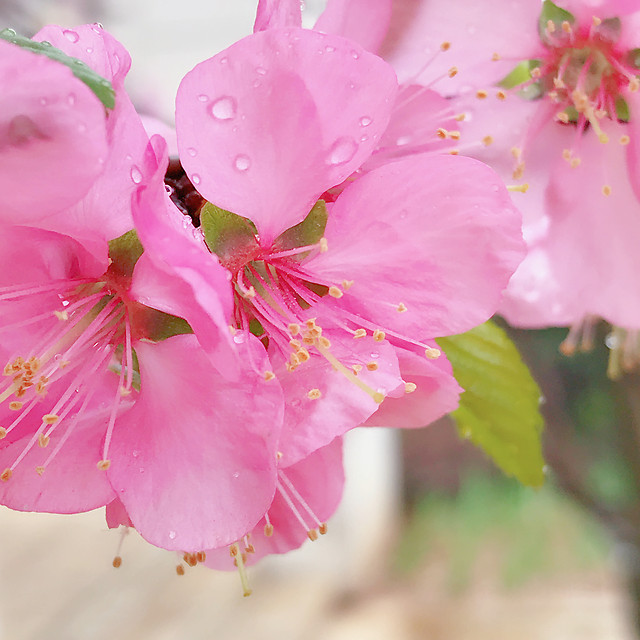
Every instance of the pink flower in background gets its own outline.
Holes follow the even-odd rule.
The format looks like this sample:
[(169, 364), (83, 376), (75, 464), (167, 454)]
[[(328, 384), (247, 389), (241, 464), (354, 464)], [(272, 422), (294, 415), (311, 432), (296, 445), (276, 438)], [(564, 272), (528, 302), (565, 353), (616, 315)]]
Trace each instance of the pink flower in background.
[[(490, 13), (477, 3), (461, 0), (455, 4), (435, 2), (399, 3), (383, 51), (402, 78), (416, 71), (420, 59), (443, 38), (451, 41), (451, 62), (460, 69), (448, 93), (457, 95), (456, 109), (468, 115), (462, 126), (462, 150), (491, 164), (507, 181), (523, 181), (529, 185), (529, 192), (514, 197), (523, 212), (529, 254), (511, 281), (501, 312), (515, 325), (530, 327), (569, 325), (574, 326), (565, 348), (574, 349), (583, 330), (595, 315), (630, 331), (640, 329), (640, 297), (634, 284), (640, 265), (636, 247), (640, 239), (638, 188), (638, 64), (633, 52), (639, 43), (637, 27), (640, 15), (636, 2), (559, 2), (555, 11), (550, 2), (498, 2)], [(633, 349), (633, 338), (625, 347)], [(435, 87), (445, 90), (444, 81)]]
[[(309, 212), (323, 192), (350, 177), (370, 156), (387, 128), (396, 90), (394, 73), (378, 58), (340, 37), (292, 28), (269, 30), (252, 35), (199, 65), (185, 77), (178, 92), (176, 120), (181, 159), (194, 185), (209, 201), (252, 222), (219, 211), (213, 214), (214, 224), (231, 224), (231, 230), (212, 232), (216, 252), (233, 277), (236, 335), (248, 337), (253, 329), (267, 346), (273, 369), (285, 391), (286, 409), (281, 466), (286, 468), (370, 417), (385, 396), (402, 396), (407, 392), (424, 393), (410, 379), (405, 381), (398, 366), (396, 347), (431, 357), (439, 355), (432, 338), (463, 331), (485, 320), (496, 308), (501, 292), (522, 254), (518, 216), (498, 178), (486, 166), (468, 159), (417, 155), (370, 171), (345, 188), (324, 219), (321, 204)], [(424, 403), (435, 388), (450, 390), (436, 414), (456, 407), (458, 390), (446, 365), (424, 374), (445, 381), (425, 389)]]

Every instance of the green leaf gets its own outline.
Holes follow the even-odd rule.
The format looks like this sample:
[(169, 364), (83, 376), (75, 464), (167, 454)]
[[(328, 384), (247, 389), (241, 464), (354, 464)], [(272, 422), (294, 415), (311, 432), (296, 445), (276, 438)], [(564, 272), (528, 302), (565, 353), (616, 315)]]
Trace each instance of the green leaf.
[(561, 30), (563, 21), (572, 24), (575, 22), (575, 17), (569, 12), (559, 7), (550, 0), (544, 0), (541, 13), (539, 19), (538, 28), (540, 37), (542, 41), (548, 44), (549, 42), (549, 38), (547, 34), (547, 25), (550, 20), (555, 26), (556, 30)]
[(37, 42), (23, 36), (18, 35), (13, 29), (5, 29), (0, 32), (0, 38), (34, 53), (43, 55), (70, 68), (75, 76), (89, 87), (107, 109), (113, 109), (115, 105), (115, 92), (111, 83), (94, 71), (82, 61), (76, 58), (69, 56), (59, 49), (55, 48), (48, 42)]
[(128, 277), (132, 275), (135, 265), (143, 252), (143, 248), (134, 229), (119, 237), (109, 241), (109, 257), (111, 261), (110, 268), (111, 271), (121, 276)]
[(283, 251), (299, 247), (304, 247), (318, 243), (324, 234), (328, 217), (325, 200), (318, 200), (304, 220), (298, 224), (284, 231), (274, 242), (274, 247)]
[(461, 397), (460, 406), (452, 415), (456, 422), (460, 434), (484, 450), (506, 474), (514, 476), (525, 485), (541, 486), (544, 480), (541, 438), (543, 420), (539, 411), (540, 391), (514, 345), (503, 330), (490, 321), (464, 334), (438, 339), (439, 344), (451, 362), (456, 379), (465, 390)]
[(627, 102), (622, 96), (617, 96), (615, 103), (615, 108), (617, 119), (622, 122), (630, 122), (630, 111), (629, 106)]
[(514, 67), (511, 72), (500, 81), (497, 85), (503, 88), (510, 89), (529, 81), (531, 78), (531, 70), (541, 65), (540, 60), (524, 60)]

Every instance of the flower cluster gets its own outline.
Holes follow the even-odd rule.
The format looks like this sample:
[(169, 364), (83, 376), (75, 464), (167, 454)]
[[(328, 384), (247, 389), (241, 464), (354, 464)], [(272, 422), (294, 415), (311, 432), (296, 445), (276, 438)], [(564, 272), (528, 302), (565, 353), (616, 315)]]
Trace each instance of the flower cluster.
[[(260, 2), (254, 33), (198, 65), (183, 78), (176, 100), (177, 157), (169, 161), (165, 139), (148, 135), (123, 86), (131, 60), (125, 49), (99, 25), (45, 28), (32, 39), (41, 46), (24, 47), (8, 34), (0, 43), (0, 75), (4, 88), (0, 121), (2, 205), (0, 209), (0, 351), (5, 364), (0, 407), (0, 503), (17, 510), (74, 513), (106, 506), (108, 526), (131, 525), (151, 544), (184, 554), (185, 563), (242, 568), (255, 557), (287, 551), (324, 533), (342, 492), (341, 436), (358, 425), (420, 427), (456, 408), (460, 389), (434, 338), (466, 331), (491, 317), (524, 252), (519, 215), (497, 173), (476, 159), (452, 155), (454, 113), (446, 98), (408, 82), (399, 87), (392, 67), (372, 52), (384, 35), (384, 21), (360, 34), (345, 33), (357, 24), (334, 2), (315, 31), (301, 29), (299, 2)], [(114, 91), (113, 105), (106, 105), (73, 65), (95, 72)], [(42, 52), (49, 47), (74, 59), (70, 67)]]

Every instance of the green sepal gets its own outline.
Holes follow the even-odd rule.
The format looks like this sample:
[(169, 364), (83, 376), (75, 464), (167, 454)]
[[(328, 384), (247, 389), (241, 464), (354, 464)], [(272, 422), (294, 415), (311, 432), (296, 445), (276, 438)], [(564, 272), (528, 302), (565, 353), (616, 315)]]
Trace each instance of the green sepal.
[(604, 39), (614, 42), (618, 40), (621, 34), (622, 28), (621, 20), (617, 16), (612, 18), (603, 19), (597, 28), (598, 34)]
[(130, 277), (132, 276), (135, 265), (143, 252), (143, 247), (139, 240), (136, 230), (130, 230), (119, 237), (114, 239), (109, 242), (109, 257), (111, 261), (109, 268), (112, 272), (125, 277)]
[(235, 264), (241, 265), (246, 263), (251, 257), (257, 246), (256, 229), (252, 222), (248, 219), (223, 209), (207, 201), (200, 211), (200, 219), (201, 227), (206, 243), (210, 250), (218, 256), (223, 264), (233, 271)]
[(531, 78), (531, 71), (532, 69), (540, 66), (540, 60), (525, 60), (516, 65), (497, 85), (506, 89), (511, 89), (524, 83), (529, 81)]
[(452, 413), (461, 436), (470, 440), (485, 451), (507, 475), (515, 476), (522, 483), (531, 486), (541, 486), (544, 481), (544, 461), (542, 456), (541, 437), (543, 422), (539, 409), (541, 395), (539, 389), (519, 355), (518, 350), (502, 329), (492, 322), (488, 322), (464, 334), (438, 339), (439, 344), (452, 364), (455, 377), (465, 390), (461, 396), (459, 408)]
[(622, 96), (618, 96), (615, 101), (615, 107), (616, 115), (617, 119), (621, 122), (629, 122), (631, 114), (629, 106), (626, 100)]
[(627, 60), (629, 64), (638, 69), (640, 69), (640, 48), (636, 48), (631, 50), (627, 54)]
[(192, 334), (193, 330), (185, 319), (165, 313), (155, 309), (145, 308), (144, 323), (146, 337), (153, 342), (159, 342), (167, 339), (173, 336), (187, 334)]
[(538, 29), (541, 40), (545, 43), (550, 44), (547, 32), (547, 25), (549, 21), (553, 22), (557, 30), (561, 30), (563, 21), (572, 24), (575, 22), (575, 17), (569, 12), (559, 7), (550, 0), (544, 0), (539, 18)]
[(577, 110), (574, 105), (569, 105), (564, 109), (564, 113), (568, 116), (568, 122), (576, 124), (579, 120), (580, 114)]
[(111, 83), (94, 71), (82, 61), (68, 55), (59, 49), (54, 47), (48, 42), (37, 42), (18, 34), (12, 29), (5, 29), (0, 32), (0, 38), (34, 53), (43, 55), (70, 68), (74, 75), (89, 87), (107, 109), (113, 109), (115, 105), (115, 92)]
[(318, 200), (302, 222), (284, 231), (274, 242), (274, 246), (277, 250), (284, 251), (300, 247), (309, 246), (318, 243), (325, 233), (328, 216), (325, 200)]

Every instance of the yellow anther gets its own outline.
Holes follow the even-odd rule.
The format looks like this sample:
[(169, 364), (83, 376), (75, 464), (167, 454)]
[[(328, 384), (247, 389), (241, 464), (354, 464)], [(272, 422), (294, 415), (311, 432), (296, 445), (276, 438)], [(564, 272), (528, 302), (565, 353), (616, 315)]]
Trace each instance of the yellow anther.
[(325, 337), (319, 337), (318, 340), (318, 344), (322, 347), (326, 349), (330, 348), (331, 344), (330, 340)]
[(277, 451), (276, 454), (276, 458), (277, 460), (281, 460), (282, 459), (284, 454), (281, 451)]
[(196, 557), (198, 561), (198, 562), (202, 563), (205, 562), (206, 558), (206, 554), (204, 551), (200, 551), (196, 553)]
[(4, 439), (6, 437), (7, 433), (7, 429), (3, 427), (0, 427), (0, 439)]
[(453, 140), (459, 140), (461, 136), (461, 132), (457, 130), (453, 130), (448, 132), (448, 137)]
[(328, 292), (330, 296), (336, 298), (340, 298), (344, 295), (340, 288), (334, 285), (333, 285), (329, 288)]
[(230, 334), (234, 337), (237, 333), (237, 329), (234, 327), (230, 325), (228, 325), (228, 329)]
[(572, 32), (572, 28), (570, 23), (567, 21), (563, 21), (561, 27), (562, 25), (562, 29), (565, 33), (569, 34)]
[(622, 145), (628, 145), (630, 142), (630, 137), (627, 135), (622, 135), (619, 140), (619, 143)]
[(36, 466), (35, 470), (38, 475), (41, 476), (42, 476), (45, 470), (45, 467), (43, 466)]
[(316, 400), (321, 398), (322, 394), (320, 390), (316, 388), (313, 389), (312, 389), (307, 393), (307, 397), (312, 400)]
[(256, 294), (255, 288), (251, 285), (248, 290), (242, 291), (242, 297), (246, 299), (251, 299), (255, 298)]
[(522, 149), (518, 147), (514, 146), (515, 147), (512, 147), (510, 151), (512, 156), (517, 160), (521, 159), (522, 153)]
[(327, 524), (325, 523), (321, 523), (318, 528), (320, 535), (324, 535), (327, 533), (328, 529)]
[(96, 466), (99, 470), (104, 471), (108, 470), (110, 466), (111, 462), (111, 461), (107, 459), (103, 459), (98, 462)]
[(296, 353), (297, 357), (299, 358), (300, 362), (305, 362), (309, 360), (310, 359), (310, 355), (308, 350), (304, 348), (300, 348)]
[(289, 341), (290, 346), (291, 346), (296, 349), (298, 349), (301, 347), (301, 343), (300, 341), (296, 339), (293, 339)]
[(566, 88), (566, 85), (562, 78), (558, 77), (553, 77), (553, 82), (555, 89), (562, 89)]
[(51, 425), (55, 424), (59, 419), (59, 416), (55, 414), (45, 414), (42, 418), (42, 422), (46, 424)]
[(567, 149), (564, 149), (562, 152), (562, 156), (564, 160), (569, 161), (571, 160), (572, 154), (571, 150)]
[(114, 568), (118, 568), (121, 566), (122, 562), (122, 558), (120, 556), (116, 556), (113, 558), (112, 565)]
[(237, 557), (239, 550), (238, 545), (234, 543), (235, 544), (230, 545), (229, 550), (230, 556), (233, 557)]
[(523, 175), (524, 175), (525, 163), (523, 162), (519, 162), (514, 170), (512, 174), (512, 176), (514, 180), (518, 180), (522, 179)]
[(445, 129), (441, 127), (439, 128), (438, 128), (436, 132), (436, 136), (441, 139), (446, 139), (448, 131)]
[(4, 482), (7, 482), (11, 477), (13, 472), (10, 468), (6, 468), (0, 475), (0, 480)]
[(486, 146), (488, 146), (493, 143), (494, 140), (492, 136), (488, 135), (482, 139), (482, 143)]
[(269, 381), (273, 380), (276, 376), (275, 376), (274, 372), (268, 370), (264, 372), (264, 377), (265, 381)]
[(66, 311), (60, 311), (54, 310), (54, 314), (59, 320), (63, 321), (67, 321), (69, 317), (68, 312)]
[(132, 393), (132, 389), (122, 386), (119, 389), (120, 396), (124, 397), (128, 397)]
[(386, 335), (384, 331), (377, 329), (373, 332), (373, 339), (377, 342), (381, 342), (385, 339)]
[(492, 55), (491, 59), (492, 61), (496, 61), (500, 60), (500, 55), (496, 52), (495, 51)]
[(265, 537), (272, 537), (274, 532), (274, 528), (272, 524), (271, 525), (270, 523), (265, 525), (264, 529), (264, 533)]
[(46, 434), (41, 433), (38, 438), (38, 443), (41, 448), (46, 448), (48, 445), (50, 441), (50, 437), (45, 435)]
[(312, 530), (307, 531), (307, 535), (310, 540), (312, 541), (316, 541), (318, 538), (318, 532), (314, 529), (310, 529)]
[(597, 27), (598, 25), (599, 27), (602, 22), (602, 21), (599, 17), (595, 16), (592, 16), (593, 25)]
[(349, 289), (350, 289), (354, 282), (353, 280), (343, 280), (342, 282), (342, 286), (345, 291)]
[(500, 100), (505, 100), (507, 96), (506, 92), (502, 90), (498, 90), (496, 94), (496, 97)]
[(440, 46), (440, 50), (444, 52), (445, 51), (449, 50), (451, 46), (451, 43), (447, 41), (443, 42), (442, 42)]
[(456, 76), (454, 75), (457, 75), (458, 71), (457, 67), (453, 66), (455, 67), (451, 67), (448, 72), (448, 77), (452, 78)]
[(546, 30), (550, 33), (554, 33), (556, 29), (555, 24), (552, 20), (548, 20), (546, 26)]
[(296, 323), (292, 323), (288, 325), (288, 329), (289, 333), (293, 336), (298, 335), (300, 332), (300, 325)]
[(631, 92), (637, 92), (640, 88), (640, 79), (636, 76), (629, 81), (629, 88)]
[(176, 574), (179, 576), (181, 576), (185, 575), (185, 570), (184, 566), (180, 564), (176, 566)]
[(456, 115), (455, 115), (453, 119), (458, 122), (463, 121), (466, 119), (466, 113), (461, 113)]
[(322, 237), (319, 242), (319, 245), (320, 253), (324, 253), (328, 251), (328, 242), (326, 238)]
[(372, 371), (376, 371), (378, 368), (378, 364), (375, 362), (371, 361), (366, 364), (366, 366), (367, 370)]
[(441, 352), (438, 348), (427, 347), (425, 350), (425, 356), (429, 359), (436, 359), (441, 356)]
[(407, 306), (403, 303), (402, 302), (397, 305), (396, 309), (399, 313), (403, 313), (407, 311), (408, 310)]
[(194, 553), (185, 553), (183, 556), (183, 560), (188, 566), (193, 567), (197, 565), (197, 560)]
[(450, 156), (451, 155), (459, 155), (459, 149), (453, 149), (448, 152)]
[(416, 383), (406, 382), (405, 385), (405, 393), (411, 393), (415, 391), (417, 387)]
[(24, 403), (19, 401), (14, 401), (10, 402), (9, 407), (12, 411), (18, 411), (23, 408)]
[(522, 183), (524, 184), (516, 185), (507, 185), (506, 187), (509, 192), (516, 192), (525, 193), (527, 192), (529, 188), (529, 184), (527, 183)]
[(354, 333), (354, 339), (362, 338), (366, 336), (367, 334), (366, 330), (363, 328), (358, 328)]
[(609, 142), (609, 138), (607, 134), (603, 132), (599, 134), (598, 133), (598, 138), (601, 143), (605, 144)]
[(315, 342), (315, 338), (309, 335), (305, 335), (305, 336), (303, 339), (303, 343), (309, 345), (313, 345)]
[(300, 364), (300, 360), (297, 355), (296, 353), (292, 353), (291, 352), (289, 361), (292, 367), (296, 367)]
[(362, 365), (358, 364), (354, 364), (353, 366), (352, 364), (352, 369), (355, 375), (359, 375), (357, 374), (362, 371), (363, 367)]
[(481, 90), (483, 89), (476, 91), (476, 97), (479, 99), (486, 99), (488, 96), (488, 94), (486, 90)]
[(530, 70), (530, 75), (532, 79), (540, 79), (542, 74), (541, 69), (537, 67)]
[(603, 185), (602, 190), (602, 194), (606, 196), (610, 196), (612, 192), (612, 189), (610, 185)]
[(255, 552), (255, 547), (251, 544), (249, 544), (245, 549), (246, 553), (250, 554), (254, 554)]
[(581, 160), (579, 157), (575, 157), (570, 160), (570, 164), (569, 162), (571, 168), (576, 168), (581, 164)]
[(312, 329), (317, 327), (315, 318), (310, 318), (305, 321), (307, 328)]

